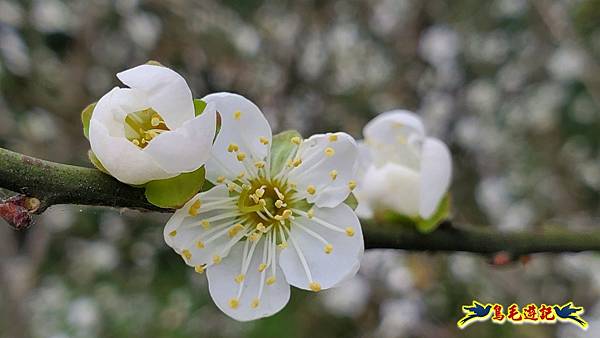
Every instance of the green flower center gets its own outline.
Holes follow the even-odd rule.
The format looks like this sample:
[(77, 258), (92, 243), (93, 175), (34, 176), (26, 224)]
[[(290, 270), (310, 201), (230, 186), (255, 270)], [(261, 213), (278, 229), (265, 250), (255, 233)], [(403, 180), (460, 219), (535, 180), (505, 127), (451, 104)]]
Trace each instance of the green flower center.
[(127, 139), (135, 145), (141, 148), (145, 148), (153, 138), (164, 132), (169, 130), (163, 118), (156, 111), (151, 108), (146, 109), (128, 114), (125, 119), (125, 135)]

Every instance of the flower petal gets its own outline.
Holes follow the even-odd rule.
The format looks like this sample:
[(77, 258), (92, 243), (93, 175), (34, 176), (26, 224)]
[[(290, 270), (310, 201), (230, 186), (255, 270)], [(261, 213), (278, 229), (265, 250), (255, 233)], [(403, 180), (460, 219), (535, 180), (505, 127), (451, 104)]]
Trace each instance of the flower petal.
[(371, 149), (372, 155), (375, 165), (380, 166), (388, 162), (395, 162), (412, 168), (418, 171), (420, 160), (419, 154), (422, 142), (425, 136), (425, 131), (422, 122), (418, 116), (410, 112), (403, 110), (394, 110), (388, 112), (382, 113), (372, 120), (364, 127), (363, 132), (367, 144)]
[(451, 179), (452, 165), (450, 152), (445, 144), (441, 141), (435, 138), (427, 138), (423, 145), (421, 165), (421, 185), (420, 190), (421, 192), (419, 213), (422, 218), (427, 219), (432, 216), (449, 187)]
[(302, 143), (296, 157), (303, 161), (298, 167), (291, 170), (287, 176), (290, 182), (296, 184), (300, 196), (306, 198), (308, 202), (313, 203), (320, 207), (335, 207), (344, 201), (351, 191), (348, 184), (354, 177), (355, 165), (358, 154), (358, 149), (355, 141), (349, 134), (341, 133), (313, 135)]
[(365, 138), (387, 144), (395, 144), (398, 140), (398, 136), (401, 135), (408, 136), (408, 134), (415, 133), (423, 137), (425, 136), (425, 130), (420, 118), (415, 114), (409, 111), (403, 110), (393, 110), (380, 114), (365, 125), (363, 129), (363, 134)]
[(163, 133), (154, 138), (144, 150), (147, 153), (167, 172), (174, 173), (190, 172), (196, 170), (206, 162), (210, 156), (210, 152), (216, 129), (216, 110), (213, 104), (209, 104), (201, 115), (194, 118), (183, 123), (181, 127), (175, 130)]
[(420, 182), (421, 182), (419, 173), (409, 168), (393, 163), (388, 163), (379, 169), (373, 166), (368, 169), (362, 180), (358, 182), (359, 190), (358, 196), (359, 204), (366, 203), (371, 209), (390, 209), (402, 214), (409, 216), (416, 216), (419, 211)]
[[(198, 194), (184, 205), (181, 209), (177, 210), (165, 226), (163, 233), (165, 242), (184, 258), (186, 263), (191, 266), (213, 265), (215, 256), (226, 257), (230, 247), (238, 241), (240, 236), (231, 238), (226, 231), (237, 222), (235, 213), (237, 209), (233, 201), (228, 201), (229, 197), (227, 188), (223, 185), (218, 185), (207, 191)], [(200, 202), (194, 213), (190, 211), (199, 199)], [(203, 220), (209, 222), (203, 224)]]
[[(277, 278), (273, 284), (267, 285), (265, 281), (267, 277), (267, 270), (261, 273), (258, 269), (262, 262), (262, 255), (266, 240), (261, 240), (256, 246), (242, 282), (238, 284), (234, 279), (241, 274), (244, 249), (245, 243), (238, 243), (231, 250), (230, 255), (219, 264), (210, 267), (207, 271), (210, 294), (216, 304), (225, 314), (239, 321), (248, 321), (270, 316), (278, 312), (288, 303), (290, 296), (290, 287), (283, 277), (282, 269), (277, 266), (277, 275), (282, 277)], [(258, 297), (262, 283), (262, 290), (260, 298)], [(231, 303), (233, 298), (235, 303)]]
[[(212, 157), (207, 163), (207, 177), (213, 184), (218, 176), (224, 176), (233, 179), (241, 173), (247, 171), (243, 163), (238, 160), (237, 156), (240, 152), (245, 154), (250, 166), (256, 161), (263, 161), (269, 153), (272, 139), (271, 129), (268, 122), (258, 107), (248, 99), (237, 94), (223, 92), (209, 95), (201, 99), (208, 103), (214, 103), (221, 117), (221, 129), (213, 145)], [(230, 145), (236, 145), (240, 150), (229, 152)]]
[(149, 106), (158, 112), (163, 118), (169, 129), (173, 130), (182, 126), (185, 122), (194, 118), (194, 108), (191, 91), (183, 77), (176, 72), (166, 67), (144, 64), (124, 71), (117, 74), (117, 77), (125, 84), (131, 88), (137, 89), (142, 91), (146, 94)]
[[(334, 208), (314, 208), (314, 218), (298, 217), (291, 227), (288, 247), (281, 252), (280, 259), (280, 265), (289, 283), (299, 288), (311, 290), (311, 282), (316, 282), (320, 284), (320, 288), (325, 289), (333, 287), (346, 280), (356, 272), (364, 251), (364, 242), (361, 227), (358, 219), (350, 207), (343, 203)], [(302, 260), (304, 260), (312, 278), (310, 280)], [(332, 247), (327, 247), (328, 243)]]

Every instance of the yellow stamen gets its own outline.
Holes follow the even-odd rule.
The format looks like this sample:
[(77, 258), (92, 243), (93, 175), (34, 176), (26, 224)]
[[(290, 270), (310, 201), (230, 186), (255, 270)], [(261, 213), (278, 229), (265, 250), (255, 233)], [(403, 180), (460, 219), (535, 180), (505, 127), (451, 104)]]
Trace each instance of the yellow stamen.
[(308, 210), (307, 215), (309, 219), (312, 219), (314, 216), (314, 208), (313, 210), (312, 208)]
[(220, 263), (222, 259), (221, 256), (217, 255), (214, 255), (212, 258), (212, 260), (214, 264), (218, 264)]
[(316, 187), (313, 185), (309, 185), (306, 190), (308, 194), (313, 195), (316, 193)]
[(205, 220), (204, 220), (200, 222), (202, 223), (201, 224), (204, 229), (206, 229), (210, 228), (210, 224), (209, 221)]
[(245, 277), (245, 275), (244, 274), (240, 274), (238, 275), (234, 278), (235, 282), (239, 284), (243, 281), (244, 281)]
[(191, 252), (187, 249), (183, 249), (185, 250), (182, 250), (182, 255), (184, 259), (189, 260), (190, 260), (192, 256)]
[(197, 265), (196, 264), (195, 269), (196, 272), (201, 274), (202, 273), (205, 271), (205, 265)]
[(256, 168), (261, 169), (265, 167), (266, 163), (263, 161), (258, 161), (254, 164)]
[(351, 180), (348, 182), (348, 186), (350, 190), (354, 190), (356, 188), (357, 184), (355, 180)]
[(338, 136), (335, 134), (331, 134), (328, 136), (328, 140), (331, 142), (334, 142), (338, 140)]
[(175, 237), (177, 235), (177, 231), (176, 230), (172, 230), (174, 231), (169, 232), (169, 236), (171, 237)]
[(229, 145), (227, 149), (228, 152), (237, 152), (239, 150), (239, 146), (237, 144), (233, 143), (229, 144)]
[(189, 211), (189, 215), (193, 216), (197, 216), (198, 214), (198, 210), (200, 209), (201, 205), (201, 201), (198, 199), (190, 206)]
[(263, 272), (267, 267), (268, 266), (264, 263), (261, 263), (258, 268), (259, 273), (260, 272)]
[(315, 292), (317, 292), (321, 290), (321, 286), (320, 283), (316, 282), (310, 282), (309, 285), (310, 289)]
[(325, 155), (329, 157), (333, 156), (335, 154), (335, 150), (333, 148), (329, 147), (327, 147), (324, 151)]
[(355, 232), (354, 228), (350, 227), (347, 227), (345, 230), (346, 234), (350, 237), (354, 236)]
[(225, 181), (225, 177), (223, 176), (218, 176), (216, 180), (218, 184), (219, 183), (223, 183)]
[(229, 304), (230, 308), (235, 309), (237, 309), (239, 305), (239, 300), (236, 298), (232, 298), (229, 300)]
[(237, 154), (237, 158), (239, 162), (244, 161), (245, 157), (246, 159), (246, 154), (244, 152), (240, 152)]
[(259, 139), (260, 143), (264, 145), (267, 145), (269, 142), (268, 138), (267, 138), (263, 136), (262, 135)]
[(252, 300), (251, 304), (251, 308), (255, 309), (256, 308), (259, 306), (260, 302), (258, 298), (256, 298)]
[(275, 276), (271, 276), (266, 279), (266, 283), (267, 285), (271, 285), (275, 283), (276, 281), (276, 280)]
[(300, 158), (296, 158), (292, 163), (293, 166), (296, 167), (300, 166), (302, 164), (302, 160)]
[(202, 241), (198, 241), (197, 243), (196, 241), (196, 247), (199, 249), (201, 249), (205, 247), (204, 243)]
[(326, 246), (325, 244), (324, 251), (326, 254), (330, 254), (333, 250), (333, 246), (331, 244), (327, 244)]
[(291, 142), (296, 145), (301, 145), (299, 144), (303, 141), (302, 140), (300, 137), (296, 136), (291, 138)]
[(237, 111), (235, 112), (234, 113), (234, 119), (236, 120), (240, 120), (242, 114), (241, 111)]
[(333, 171), (330, 171), (329, 175), (333, 181), (334, 180), (337, 178), (338, 174), (337, 170), (332, 170)]

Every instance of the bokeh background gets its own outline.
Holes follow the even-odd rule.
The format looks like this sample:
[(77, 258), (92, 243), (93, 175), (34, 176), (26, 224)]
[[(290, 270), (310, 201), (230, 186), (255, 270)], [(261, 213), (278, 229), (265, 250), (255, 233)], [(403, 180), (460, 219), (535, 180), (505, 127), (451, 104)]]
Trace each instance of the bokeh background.
[[(275, 131), (296, 128), (306, 136), (316, 132), (343, 130), (360, 139), (362, 126), (376, 114), (397, 107), (419, 112), (430, 132), (450, 144), (454, 158), (453, 202), (455, 219), (465, 223), (494, 227), (500, 231), (533, 230), (541, 224), (570, 227), (574, 232), (598, 226), (600, 191), (600, 0), (491, 0), (390, 0), (308, 1), (220, 0), (204, 1), (68, 0), (0, 0), (0, 147), (55, 161), (89, 166), (86, 159), (88, 145), (81, 132), (79, 112), (118, 83), (114, 73), (153, 59), (177, 70), (187, 79), (196, 97), (222, 90), (240, 92), (261, 106)], [(208, 296), (206, 279), (189, 268), (162, 242), (163, 215), (57, 205), (46, 212), (29, 231), (18, 233), (0, 224), (0, 337), (343, 337), (600, 337), (600, 258), (593, 254), (538, 255), (504, 266), (490, 265), (490, 257), (467, 254), (428, 254), (397, 251), (369, 251), (356, 278), (340, 288), (316, 294), (294, 290), (290, 304), (274, 317), (250, 323), (237, 323), (219, 312)], [(488, 303), (561, 303), (571, 300), (587, 307), (588, 332), (569, 325), (497, 325), (481, 322), (461, 331), (456, 328), (461, 306), (475, 298)]]

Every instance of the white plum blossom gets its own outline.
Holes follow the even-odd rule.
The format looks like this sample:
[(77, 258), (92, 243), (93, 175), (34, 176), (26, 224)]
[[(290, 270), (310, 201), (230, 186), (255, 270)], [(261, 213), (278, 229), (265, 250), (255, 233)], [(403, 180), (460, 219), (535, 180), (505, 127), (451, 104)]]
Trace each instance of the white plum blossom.
[(125, 183), (139, 185), (155, 180), (170, 178), (180, 174), (197, 170), (208, 160), (216, 129), (216, 113), (214, 105), (208, 105), (200, 115), (196, 116), (191, 92), (185, 80), (173, 70), (159, 65), (144, 64), (119, 73), (117, 77), (130, 88), (115, 87), (101, 98), (94, 107), (89, 128), (89, 139), (92, 150), (102, 165), (112, 176)]
[(271, 152), (273, 138), (269, 124), (258, 107), (244, 97), (229, 93), (216, 93), (202, 99), (209, 104), (214, 104), (221, 117), (222, 127), (215, 141), (211, 159), (206, 163), (207, 179), (216, 186), (205, 192), (199, 193), (173, 215), (164, 229), (165, 241), (191, 266), (199, 273), (206, 271), (210, 293), (217, 306), (225, 313), (236, 320), (245, 321), (272, 315), (284, 307), (290, 296), (290, 285), (315, 292), (333, 287), (354, 276), (358, 269), (364, 248), (361, 226), (353, 210), (344, 202), (356, 185), (353, 176), (358, 150), (355, 140), (346, 133), (317, 134), (303, 141), (298, 135), (284, 139), (291, 152), (281, 157), (283, 166), (272, 165)]
[(357, 174), (359, 187), (355, 193), (359, 203), (357, 210), (359, 216), (367, 218), (372, 217), (374, 212), (385, 210), (391, 210), (410, 217), (430, 218), (435, 212), (450, 186), (452, 168), (450, 152), (445, 144), (438, 139), (426, 136), (424, 127), (419, 117), (411, 112), (400, 110), (395, 110), (381, 114), (369, 122), (363, 129), (364, 141), (359, 145), (360, 151)]

